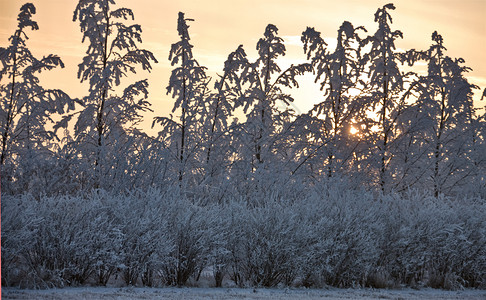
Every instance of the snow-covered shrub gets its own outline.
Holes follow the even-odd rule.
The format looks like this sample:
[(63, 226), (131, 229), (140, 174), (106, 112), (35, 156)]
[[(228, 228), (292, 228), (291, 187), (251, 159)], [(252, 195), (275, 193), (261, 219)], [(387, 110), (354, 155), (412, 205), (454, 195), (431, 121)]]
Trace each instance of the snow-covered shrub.
[(216, 284), (222, 283), (224, 274), (226, 271), (237, 286), (243, 286), (243, 280), (242, 245), (244, 238), (245, 225), (247, 220), (246, 207), (244, 203), (232, 199), (221, 208), (222, 211), (224, 227), (221, 227), (220, 235), (222, 235), (222, 239), (217, 243), (213, 243), (214, 250), (212, 252), (210, 257), (212, 261), (213, 267), (216, 271), (214, 275)]
[[(377, 211), (376, 216), (380, 219), (382, 226), (377, 244), (378, 252), (378, 257), (373, 271), (368, 278), (368, 285), (375, 287), (387, 287), (392, 286), (400, 282), (406, 282), (410, 284), (416, 281), (419, 281), (425, 270), (425, 256), (427, 249), (427, 243), (424, 242), (430, 234), (430, 228), (431, 222), (422, 222), (421, 217), (426, 215), (420, 215), (420, 209), (427, 210), (427, 204), (415, 197), (409, 201), (404, 201), (399, 197), (388, 196), (379, 198), (382, 211)], [(430, 221), (434, 220), (434, 216), (430, 215)]]
[(184, 286), (191, 276), (195, 275), (198, 277), (206, 265), (209, 252), (209, 230), (214, 224), (208, 209), (195, 205), (179, 194), (181, 193), (177, 191), (168, 195), (163, 199), (164, 207), (163, 217), (167, 227), (167, 241), (170, 246), (170, 251), (164, 260), (160, 272), (164, 283), (171, 286)]
[(462, 201), (458, 201), (453, 209), (456, 213), (459, 220), (463, 225), (460, 254), (460, 263), (457, 265), (461, 268), (455, 272), (463, 279), (466, 287), (473, 287), (486, 288), (486, 219), (484, 216), (486, 213), (486, 201), (481, 199), (463, 199)]
[(274, 286), (291, 285), (320, 287), (328, 285), (342, 287), (357, 286), (390, 287), (401, 285), (433, 287), (451, 289), (486, 286), (486, 202), (482, 199), (437, 198), (415, 192), (382, 196), (360, 191), (346, 190), (339, 181), (329, 180), (303, 190), (292, 183), (273, 182), (264, 193), (240, 194), (233, 192), (220, 203), (193, 195), (188, 199), (179, 188), (162, 190), (151, 189), (147, 191), (135, 190), (122, 195), (100, 190), (78, 196), (34, 197), (26, 196), (2, 196), (2, 285), (45, 287), (87, 284), (120, 284), (110, 279), (121, 278), (126, 285), (191, 285), (202, 275), (212, 271), (216, 286), (224, 286), (226, 277), (240, 286)]
[(432, 287), (450, 289), (456, 289), (473, 286), (484, 285), (486, 277), (485, 264), (486, 260), (486, 241), (485, 239), (486, 221), (484, 217), (485, 213), (485, 203), (475, 203), (474, 199), (460, 200), (462, 199), (439, 199), (442, 200), (436, 211), (436, 217), (440, 226), (431, 236), (429, 247), (431, 250), (431, 256), (429, 260), (429, 267), (430, 277), (427, 284)]
[(162, 266), (165, 256), (169, 251), (169, 243), (167, 240), (167, 232), (166, 223), (163, 218), (163, 214), (165, 209), (163, 200), (161, 197), (163, 194), (155, 190), (151, 190), (143, 192), (137, 190), (125, 196), (115, 197), (111, 199), (110, 205), (116, 218), (116, 226), (119, 230), (121, 235), (120, 256), (121, 259), (116, 267), (121, 271), (123, 279), (127, 285), (136, 285), (139, 278), (144, 286), (153, 286), (155, 283), (156, 272)]
[(363, 285), (367, 275), (371, 270), (376, 259), (376, 240), (379, 235), (379, 224), (375, 218), (376, 204), (370, 194), (346, 190), (336, 181), (317, 183), (306, 199), (300, 203), (301, 215), (304, 221), (308, 222), (305, 238), (306, 242), (300, 254), (305, 263), (301, 264), (298, 284), (305, 286), (318, 286), (330, 285), (344, 287), (348, 286)]
[(14, 197), (10, 196), (2, 196), (1, 205), (1, 262), (2, 286), (25, 286), (29, 283), (24, 281), (29, 277), (29, 271), (22, 254), (27, 253), (32, 246), (35, 236), (37, 232), (37, 228), (41, 219), (35, 212), (29, 204), (36, 200), (31, 197), (23, 195)]
[(84, 284), (95, 271), (95, 267), (100, 259), (106, 252), (105, 246), (115, 247), (118, 237), (116, 233), (112, 232), (112, 220), (106, 212), (107, 210), (98, 199), (94, 197), (90, 200), (73, 197), (54, 197), (50, 198), (42, 198), (38, 201), (30, 203), (30, 208), (39, 220), (38, 224), (30, 230), (34, 232), (33, 240), (29, 248), (22, 252), (24, 258), (32, 273), (31, 278), (35, 286), (49, 286), (54, 285), (58, 286)]
[[(374, 271), (384, 273), (387, 278), (397, 284), (428, 286), (438, 288), (455, 289), (466, 286), (480, 286), (486, 277), (484, 273), (484, 262), (485, 228), (484, 219), (485, 207), (484, 200), (439, 198), (439, 199), (418, 193), (390, 197), (381, 197), (383, 212), (377, 212), (376, 216), (382, 220), (384, 227), (380, 236), (379, 247), (379, 257)], [(368, 284), (376, 286), (372, 281)]]
[(246, 214), (246, 220), (244, 228), (243, 226), (241, 267), (245, 279), (253, 286), (263, 286), (268, 287), (275, 286), (282, 282), (289, 286), (296, 277), (297, 266), (296, 261), (299, 257), (303, 245), (301, 244), (300, 217), (294, 210), (292, 204), (283, 199), (275, 198), (271, 198), (262, 206), (249, 207), (242, 211)]
[(366, 197), (361, 198), (351, 194), (350, 200), (343, 197), (330, 198), (320, 200), (327, 201), (326, 213), (322, 220), (317, 225), (321, 238), (322, 246), (321, 250), (324, 255), (323, 260), (320, 265), (323, 267), (322, 274), (324, 281), (329, 285), (342, 287), (356, 285), (362, 285), (364, 280), (372, 267), (373, 262), (376, 260), (376, 221), (374, 220), (375, 206), (370, 198)]
[(242, 226), (235, 226), (233, 210), (226, 205), (224, 206), (215, 205), (210, 208), (210, 212), (208, 212), (213, 220), (212, 226), (209, 229), (207, 242), (209, 247), (208, 260), (208, 267), (210, 267), (212, 271), (216, 287), (222, 287), (224, 277), (229, 273), (233, 255), (235, 247), (238, 243), (235, 241), (242, 235), (236, 232)]

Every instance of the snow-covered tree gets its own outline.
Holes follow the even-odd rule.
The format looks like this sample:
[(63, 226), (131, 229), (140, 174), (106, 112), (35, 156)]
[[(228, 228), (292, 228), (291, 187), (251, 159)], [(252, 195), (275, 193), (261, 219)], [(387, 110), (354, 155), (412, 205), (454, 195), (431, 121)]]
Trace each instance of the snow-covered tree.
[(428, 65), (427, 75), (420, 77), (416, 86), (419, 95), (415, 106), (419, 109), (422, 128), (422, 146), (428, 148), (428, 155), (425, 162), (429, 169), (428, 175), (433, 185), (434, 196), (437, 196), (445, 191), (453, 188), (468, 178), (471, 171), (468, 162), (469, 149), (467, 149), (468, 145), (472, 146), (477, 143), (477, 132), (479, 124), (476, 120), (472, 97), (475, 86), (469, 83), (464, 75), (471, 69), (463, 65), (465, 61), (460, 58), (454, 59), (446, 55), (442, 36), (435, 31), (432, 35), (433, 44), (428, 50), (421, 53), (416, 57), (426, 60)]
[(216, 81), (214, 86), (216, 91), (211, 96), (208, 111), (207, 126), (209, 130), (208, 134), (207, 157), (207, 162), (210, 167), (210, 175), (215, 171), (211, 169), (213, 165), (211, 162), (211, 155), (215, 147), (224, 143), (218, 143), (218, 141), (222, 142), (222, 136), (227, 133), (228, 127), (228, 121), (233, 112), (235, 104), (242, 95), (242, 90), (240, 84), (240, 78), (241, 72), (248, 64), (247, 56), (241, 44), (234, 52), (230, 53), (224, 64), (223, 75)]
[(198, 138), (202, 123), (199, 119), (199, 114), (203, 108), (204, 102), (208, 95), (208, 86), (209, 80), (206, 74), (206, 68), (200, 65), (194, 57), (192, 51), (193, 45), (190, 44), (189, 27), (188, 22), (194, 20), (185, 18), (184, 13), (179, 12), (178, 16), (177, 29), (180, 40), (171, 46), (169, 57), (172, 66), (178, 65), (172, 72), (167, 90), (167, 94), (171, 94), (175, 101), (172, 113), (179, 109), (181, 110), (179, 123), (170, 118), (164, 117), (155, 117), (154, 122), (160, 123), (164, 128), (161, 134), (171, 134), (179, 140), (174, 142), (176, 144), (178, 161), (178, 173), (179, 183), (183, 180), (185, 172), (188, 172), (188, 168), (195, 168), (195, 165), (188, 165), (195, 156), (195, 152), (202, 148), (201, 142)]
[[(253, 170), (257, 169), (273, 156), (272, 153), (278, 152), (275, 148), (277, 140), (282, 137), (279, 133), (285, 132), (284, 128), (292, 121), (293, 112), (287, 106), (294, 100), (290, 95), (284, 92), (284, 88), (298, 87), (296, 76), (311, 71), (312, 66), (308, 64), (293, 65), (282, 71), (277, 62), (278, 57), (285, 55), (286, 49), (282, 38), (278, 36), (278, 29), (274, 24), (270, 24), (265, 28), (264, 37), (259, 39), (256, 47), (259, 56), (256, 61), (247, 65), (241, 74), (241, 85), (244, 91), (243, 95), (236, 104), (236, 108), (243, 107), (243, 111), (247, 114), (247, 120), (243, 125), (242, 148), (239, 154), (243, 159), (249, 161)], [(283, 111), (278, 108), (278, 104), (287, 105)]]
[[(359, 141), (353, 141), (350, 137), (353, 123), (359, 123), (359, 119), (367, 107), (367, 97), (358, 97), (363, 84), (360, 77), (363, 73), (363, 66), (361, 62), (361, 46), (358, 31), (365, 29), (361, 27), (356, 28), (350, 23), (346, 21), (339, 27), (336, 48), (331, 50), (327, 49), (327, 45), (319, 32), (309, 27), (302, 33), (302, 40), (304, 44), (304, 51), (312, 62), (315, 72), (315, 82), (319, 82), (321, 90), (324, 91), (324, 100), (316, 105), (309, 113), (314, 119), (310, 124), (319, 126), (319, 138), (313, 139), (319, 143), (315, 147), (325, 154), (324, 160), (327, 165), (327, 176), (332, 177), (334, 172), (345, 170), (344, 165), (351, 160), (353, 151)], [(309, 153), (314, 154), (315, 150)]]
[[(466, 148), (467, 155), (466, 157), (468, 161), (468, 179), (464, 182), (470, 191), (469, 194), (474, 194), (479, 195), (484, 198), (486, 195), (486, 121), (486, 105), (482, 109), (471, 107), (472, 108), (468, 113), (467, 131)], [(486, 87), (483, 92), (482, 101), (486, 96)]]
[[(132, 127), (141, 121), (141, 113), (150, 109), (148, 99), (148, 80), (141, 80), (129, 85), (120, 92), (119, 86), (123, 77), (136, 73), (137, 68), (150, 71), (152, 62), (158, 62), (150, 51), (139, 48), (138, 44), (142, 42), (141, 34), (143, 29), (137, 24), (128, 25), (125, 21), (134, 20), (133, 11), (127, 8), (113, 8), (116, 4), (114, 0), (80, 0), (74, 12), (73, 21), (79, 21), (80, 27), (83, 34), (83, 42), (88, 41), (88, 48), (81, 64), (79, 64), (78, 77), (82, 82), (89, 82), (89, 95), (83, 98), (83, 108), (79, 113), (75, 126), (75, 136), (85, 150), (83, 154), (95, 170), (94, 186), (100, 186), (102, 178), (106, 178), (111, 167), (106, 165), (112, 165), (114, 161), (105, 161), (105, 155), (111, 151), (106, 148), (116, 143), (121, 143), (126, 139), (126, 135)], [(67, 115), (61, 125), (66, 126), (73, 115)]]
[(364, 54), (364, 58), (369, 65), (368, 73), (369, 81), (368, 86), (369, 90), (370, 104), (371, 112), (377, 116), (376, 118), (370, 118), (371, 123), (369, 127), (375, 126), (377, 130), (371, 135), (372, 141), (370, 145), (374, 144), (376, 148), (377, 167), (378, 182), (382, 191), (385, 191), (385, 186), (390, 182), (391, 178), (389, 171), (390, 162), (393, 158), (393, 152), (391, 148), (396, 135), (396, 120), (402, 110), (404, 102), (403, 94), (404, 84), (404, 75), (399, 68), (399, 64), (401, 61), (402, 54), (397, 51), (395, 45), (395, 41), (399, 38), (404, 38), (401, 31), (391, 29), (392, 18), (388, 10), (395, 10), (394, 4), (387, 4), (377, 10), (375, 14), (375, 20), (378, 24), (378, 29), (373, 35), (366, 38), (362, 41), (363, 46), (371, 46), (369, 52)]
[(10, 44), (6, 48), (0, 47), (0, 59), (1, 63), (0, 76), (0, 120), (1, 152), (0, 163), (3, 173), (3, 178), (14, 175), (6, 173), (7, 164), (16, 170), (18, 179), (22, 178), (25, 181), (34, 181), (31, 172), (37, 160), (45, 161), (46, 157), (40, 157), (42, 150), (48, 150), (49, 144), (58, 138), (48, 125), (54, 123), (50, 116), (61, 113), (74, 108), (74, 103), (67, 94), (60, 90), (43, 88), (38, 77), (41, 72), (51, 70), (57, 67), (64, 67), (63, 63), (59, 57), (51, 54), (40, 59), (35, 58), (25, 43), (28, 38), (27, 29), (38, 30), (40, 26), (31, 18), (36, 12), (35, 5), (26, 2), (21, 8), (18, 17), (18, 26), (14, 33), (9, 39)]

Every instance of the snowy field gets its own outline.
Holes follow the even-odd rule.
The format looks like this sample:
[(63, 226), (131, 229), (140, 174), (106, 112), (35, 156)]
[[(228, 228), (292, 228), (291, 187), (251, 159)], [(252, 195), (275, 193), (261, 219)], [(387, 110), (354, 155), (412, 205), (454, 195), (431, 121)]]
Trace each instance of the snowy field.
[(450, 291), (428, 289), (418, 290), (407, 289), (401, 290), (347, 289), (252, 289), (224, 288), (218, 289), (210, 288), (97, 288), (72, 288), (41, 290), (23, 290), (8, 288), (2, 288), (2, 299), (108, 299), (115, 299), (119, 300), (132, 299), (182, 299), (186, 300), (197, 299), (291, 299), (301, 299), (305, 300), (312, 299), (479, 299), (486, 299), (486, 290), (472, 290)]

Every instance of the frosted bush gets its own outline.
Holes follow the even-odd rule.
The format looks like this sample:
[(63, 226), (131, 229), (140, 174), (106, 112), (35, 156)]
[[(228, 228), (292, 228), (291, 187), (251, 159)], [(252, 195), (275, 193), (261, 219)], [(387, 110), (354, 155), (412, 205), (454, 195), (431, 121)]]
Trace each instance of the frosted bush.
[(212, 273), (215, 287), (230, 284), (229, 280), (240, 286), (297, 286), (320, 287), (327, 285), (341, 287), (360, 286), (391, 287), (403, 284), (411, 286), (426, 286), (450, 289), (466, 287), (484, 287), (486, 283), (486, 202), (479, 198), (434, 198), (417, 192), (399, 195), (375, 196), (370, 193), (343, 189), (337, 182), (316, 183), (312, 188), (284, 196), (283, 191), (293, 187), (290, 183), (274, 192), (268, 189), (265, 195), (227, 195), (221, 204), (205, 199), (198, 201), (197, 195), (192, 195), (190, 200), (178, 189), (135, 191), (120, 196), (100, 190), (80, 196), (42, 197), (38, 200), (28, 196), (6, 196), (2, 200), (2, 285), (45, 287), (88, 284), (103, 285), (119, 283), (149, 286), (197, 284), (202, 274)]

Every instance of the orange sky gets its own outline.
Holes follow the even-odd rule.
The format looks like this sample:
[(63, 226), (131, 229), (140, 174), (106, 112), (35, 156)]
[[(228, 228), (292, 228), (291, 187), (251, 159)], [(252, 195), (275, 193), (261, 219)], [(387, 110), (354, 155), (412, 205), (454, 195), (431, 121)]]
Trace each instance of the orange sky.
[[(373, 19), (376, 8), (393, 1), (397, 8), (393, 13), (393, 29), (400, 29), (404, 34), (404, 39), (396, 45), (401, 49), (427, 49), (431, 43), (431, 33), (436, 30), (443, 35), (449, 56), (465, 58), (467, 66), (473, 68), (468, 80), (484, 89), (486, 85), (486, 0), (402, 0), (390, 1), (368, 0), (250, 0), (242, 1), (218, 0), (117, 0), (117, 6), (131, 8), (135, 15), (135, 23), (142, 25), (144, 42), (142, 47), (153, 52), (158, 61), (151, 74), (141, 73), (137, 79), (149, 78), (151, 103), (156, 115), (168, 115), (174, 102), (165, 92), (171, 68), (167, 59), (171, 43), (178, 40), (176, 29), (177, 13), (183, 10), (187, 17), (195, 19), (190, 28), (195, 57), (203, 65), (209, 68), (210, 74), (221, 72), (225, 58), (242, 43), (251, 59), (256, 58), (255, 45), (269, 22), (279, 27), (279, 34), (286, 40), (287, 54), (281, 62), (282, 67), (305, 60), (299, 40), (302, 32), (308, 26), (314, 27), (326, 37), (334, 38), (338, 28), (345, 19), (357, 26), (364, 25), (371, 34), (377, 29)], [(41, 77), (44, 86), (63, 89), (74, 97), (81, 97), (86, 94), (87, 86), (81, 85), (76, 77), (77, 65), (84, 55), (87, 45), (82, 43), (78, 24), (71, 21), (77, 0), (30, 0), (37, 8), (37, 13), (34, 17), (41, 29), (29, 34), (28, 46), (37, 57), (53, 53), (61, 56), (67, 68), (48, 72)], [(0, 0), (0, 46), (6, 46), (17, 25), (16, 18), (20, 7), (27, 1), (11, 0)], [(304, 82), (296, 94), (295, 108), (304, 113), (315, 103), (320, 101), (318, 88), (310, 82)], [(146, 124), (151, 124), (151, 116), (147, 116)], [(477, 105), (484, 106), (484, 102), (477, 101)], [(128, 78), (126, 84), (135, 80)]]

